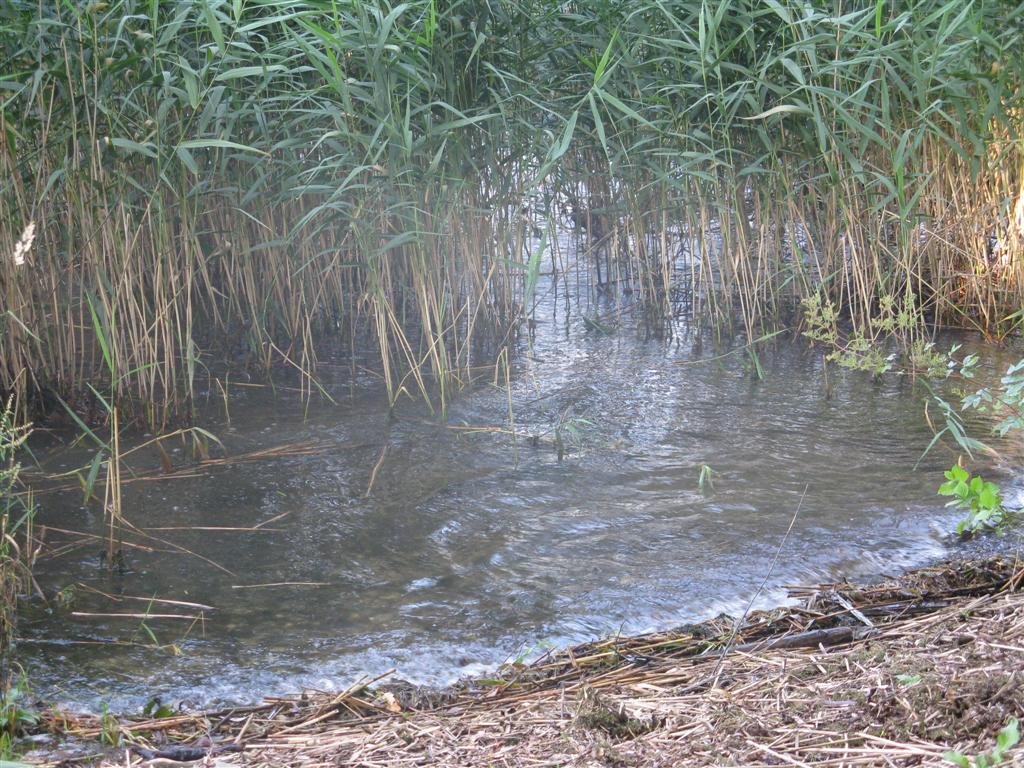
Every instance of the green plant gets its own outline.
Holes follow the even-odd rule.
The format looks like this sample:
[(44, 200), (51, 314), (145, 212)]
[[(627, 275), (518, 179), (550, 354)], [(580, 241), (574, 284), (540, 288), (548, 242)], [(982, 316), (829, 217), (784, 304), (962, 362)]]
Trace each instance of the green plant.
[(111, 746), (116, 746), (120, 743), (121, 737), (121, 726), (119, 720), (110, 710), (108, 705), (105, 701), (101, 706), (100, 719), (100, 739), (101, 743)]
[(15, 454), (29, 436), (30, 428), (15, 423), (12, 402), (9, 398), (0, 412), (0, 706), (5, 706), (7, 690), (10, 680), (10, 658), (15, 632), (16, 613), (19, 597), (29, 580), (32, 563), (31, 545), (20, 546), (15, 536), (23, 531), (27, 542), (31, 537), (31, 529), (34, 507), (30, 496), (21, 495), (18, 488), (20, 467)]
[(931, 380), (945, 378), (953, 371), (955, 364), (954, 355), (960, 345), (954, 345), (947, 353), (937, 349), (934, 342), (923, 339), (919, 335), (924, 324), (922, 311), (915, 296), (911, 293), (900, 299), (889, 293), (879, 296), (877, 306), (864, 323), (844, 333), (840, 328), (840, 314), (835, 303), (819, 294), (808, 296), (801, 303), (804, 336), (826, 346), (825, 358), (843, 368), (867, 372), (878, 378), (891, 371)]
[(531, 645), (523, 645), (515, 656), (505, 663), (515, 667), (523, 667), (532, 658), (540, 657), (543, 652), (547, 652), (554, 648), (554, 644), (549, 641), (539, 641)]
[(978, 754), (972, 760), (967, 756), (955, 751), (948, 751), (943, 754), (944, 758), (960, 768), (995, 768), (1003, 764), (1009, 753), (1020, 741), (1019, 722), (1017, 718), (1013, 718), (998, 733), (995, 746), (990, 752)]
[(63, 610), (70, 609), (74, 605), (77, 598), (77, 587), (73, 584), (69, 584), (64, 586), (55, 593), (53, 600), (54, 604), (58, 609)]
[(39, 722), (39, 714), (24, 703), (28, 696), (28, 686), (27, 679), (22, 671), (16, 684), (7, 686), (0, 700), (0, 768), (22, 768), (24, 764), (12, 761), (16, 755), (16, 743), (18, 738)]
[(163, 703), (159, 696), (154, 696), (147, 702), (142, 711), (142, 717), (154, 719), (172, 717), (177, 714), (173, 707)]
[(939, 494), (953, 497), (947, 504), (967, 511), (967, 516), (958, 523), (956, 530), (958, 534), (973, 533), (986, 528), (1000, 528), (1004, 523), (1008, 513), (1004, 507), (1000, 491), (997, 485), (978, 476), (973, 476), (965, 469), (958, 465), (954, 465), (944, 473), (947, 480), (938, 489)]
[(713, 469), (706, 463), (701, 463), (699, 471), (698, 482), (699, 488), (703, 494), (714, 490), (714, 482), (713, 477), (715, 473)]
[(554, 428), (554, 445), (559, 462), (563, 459), (567, 449), (579, 450), (583, 445), (583, 428), (593, 426), (593, 422), (581, 417), (570, 415), (568, 408), (560, 417)]
[[(962, 397), (960, 412), (932, 390), (931, 400), (939, 409), (945, 424), (935, 435), (925, 453), (945, 434), (949, 434), (961, 449), (971, 456), (975, 451), (993, 453), (991, 448), (968, 434), (962, 415), (963, 411), (973, 410), (997, 419), (991, 433), (1001, 436), (1024, 428), (1024, 358), (1008, 367), (997, 387), (981, 388)], [(1001, 529), (1011, 514), (1004, 506), (998, 486), (979, 477), (973, 477), (959, 465), (954, 465), (945, 475), (947, 480), (939, 488), (939, 494), (953, 497), (948, 504), (967, 510), (969, 515), (957, 525), (957, 533), (973, 533), (986, 528)], [(959, 371), (961, 377), (968, 380), (973, 379), (978, 362), (977, 355), (967, 355), (962, 362)]]
[[(875, 334), (870, 338), (859, 330), (844, 340), (838, 329), (838, 314), (833, 304), (815, 296), (803, 301), (805, 336), (830, 348), (825, 358), (845, 368), (869, 372), (877, 378), (890, 371), (917, 376), (930, 395), (925, 404), (937, 406), (942, 419), (943, 427), (937, 430), (922, 455), (926, 455), (944, 435), (948, 435), (971, 457), (975, 451), (991, 451), (985, 444), (969, 435), (960, 411), (936, 392), (928, 380), (945, 379), (957, 371), (963, 379), (973, 379), (978, 362), (977, 355), (967, 355), (959, 362), (955, 356), (960, 346), (955, 344), (948, 352), (939, 351), (933, 343), (912, 336), (919, 325), (918, 311), (912, 301), (903, 311), (896, 312), (896, 303), (891, 296), (880, 301), (878, 313), (868, 321)], [(952, 498), (947, 504), (967, 511), (967, 516), (956, 525), (957, 534), (972, 534), (987, 528), (1000, 529), (1008, 516), (998, 486), (978, 476), (973, 476), (957, 463), (945, 472), (946, 481), (939, 486), (938, 493)], [(1011, 411), (1000, 425), (1001, 434), (1020, 423), (1021, 407), (1024, 401), (1024, 360), (1003, 376), (1003, 385), (997, 393), (981, 390), (963, 399), (963, 408)], [(905, 340), (910, 336), (909, 342), (900, 344), (900, 353), (885, 354), (887, 339)]]
[(12, 738), (21, 734), (27, 728), (35, 725), (39, 719), (38, 713), (23, 704), (22, 700), (27, 698), (28, 687), (26, 678), (22, 673), (19, 683), (9, 686), (0, 708), (0, 733)]
[(994, 433), (1004, 437), (1008, 432), (1024, 429), (1024, 358), (1008, 367), (1006, 373), (1002, 376), (998, 388), (982, 388), (964, 397), (962, 403), (963, 409), (973, 409), (999, 419), (992, 429)]

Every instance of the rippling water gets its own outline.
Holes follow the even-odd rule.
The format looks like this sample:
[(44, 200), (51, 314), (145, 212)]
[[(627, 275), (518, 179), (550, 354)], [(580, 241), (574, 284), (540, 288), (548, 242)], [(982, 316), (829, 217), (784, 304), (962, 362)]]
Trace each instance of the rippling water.
[[(110, 576), (97, 560), (101, 544), (50, 531), (48, 541), (75, 545), (40, 561), (38, 579), (48, 594), (74, 584), (74, 605), (48, 612), (36, 605), (23, 619), (24, 659), (38, 695), (75, 706), (137, 709), (153, 695), (194, 705), (250, 700), (303, 687), (342, 689), (360, 675), (396, 668), (400, 678), (439, 684), (483, 670), (515, 654), (618, 632), (637, 632), (741, 610), (764, 579), (780, 545), (779, 561), (757, 603), (779, 603), (786, 583), (890, 574), (941, 554), (956, 517), (934, 493), (950, 454), (935, 452), (914, 469), (932, 435), (922, 416), (923, 391), (901, 378), (878, 383), (863, 375), (831, 372), (832, 396), (827, 398), (820, 354), (799, 341), (782, 341), (762, 354), (763, 380), (754, 379), (743, 351), (694, 343), (684, 331), (670, 341), (644, 341), (625, 320), (612, 334), (587, 332), (580, 315), (593, 308), (541, 315), (535, 345), (522, 353), (509, 391), (480, 383), (456, 401), (445, 424), (410, 404), (389, 424), (386, 401), (370, 386), (356, 387), (351, 398), (306, 410), (287, 396), (247, 390), (232, 401), (230, 423), (215, 419), (211, 425), (233, 457), (258, 448), (295, 444), (316, 445), (316, 453), (225, 464), (194, 478), (133, 483), (123, 491), (127, 519), (154, 538), (128, 537), (150, 549), (128, 549), (128, 574)], [(212, 606), (201, 626), (157, 618), (145, 622), (160, 643), (174, 643), (180, 654), (157, 650), (139, 620), (73, 616), (77, 612), (190, 612), (173, 606), (113, 600), (93, 593), (188, 601)], [(40, 523), (103, 535), (102, 514), (72, 494), (41, 496)], [(51, 470), (85, 461), (88, 455), (64, 451), (49, 457)], [(194, 527), (250, 527), (273, 520), (258, 531), (196, 531)], [(712, 467), (713, 488), (699, 486), (700, 468)], [(561, 461), (553, 444), (559, 427), (568, 450)], [(390, 446), (367, 496), (368, 483), (386, 442)], [(784, 534), (799, 507), (793, 530), (783, 546)], [(507, 430), (472, 432), (469, 425)], [(325, 583), (254, 587), (281, 582)]]

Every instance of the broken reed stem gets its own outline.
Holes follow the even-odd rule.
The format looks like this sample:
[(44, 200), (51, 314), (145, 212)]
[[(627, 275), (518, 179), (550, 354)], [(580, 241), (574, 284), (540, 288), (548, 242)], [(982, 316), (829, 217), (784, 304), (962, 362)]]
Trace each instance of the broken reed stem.
[(123, 511), (121, 501), (122, 486), (119, 442), (120, 438), (118, 417), (119, 409), (115, 405), (111, 413), (111, 434), (110, 455), (107, 461), (107, 467), (104, 504), (108, 525), (107, 550), (107, 564), (108, 570), (113, 570), (115, 566), (115, 556), (120, 543), (120, 528), (123, 517)]
[(769, 581), (784, 547), (788, 540), (798, 517), (809, 486), (806, 484), (786, 531), (768, 568), (762, 581), (749, 600), (743, 612), (736, 622), (734, 630), (723, 647), (720, 657), (713, 674), (713, 687), (717, 687), (719, 682), (723, 664), (726, 657), (732, 650), (736, 639), (753, 605)]

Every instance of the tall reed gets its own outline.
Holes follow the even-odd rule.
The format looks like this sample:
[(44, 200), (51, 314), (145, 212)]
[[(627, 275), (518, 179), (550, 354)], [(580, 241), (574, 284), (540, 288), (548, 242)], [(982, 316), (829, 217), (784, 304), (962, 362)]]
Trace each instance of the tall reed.
[[(34, 509), (31, 497), (23, 495), (19, 483), (20, 467), (15, 459), (15, 453), (28, 437), (29, 428), (16, 423), (10, 400), (0, 405), (0, 705), (5, 705), (11, 677), (11, 653), (14, 642), (18, 604), (30, 583), (34, 555), (31, 540), (32, 521)], [(23, 537), (23, 545), (17, 540)]]
[(447, 396), (484, 350), (490, 360), (512, 342), (545, 220), (587, 227), (594, 246), (591, 276), (664, 310), (674, 292), (687, 291), (701, 313), (758, 331), (806, 295), (823, 292), (842, 305), (853, 323), (865, 323), (885, 295), (937, 318), (998, 331), (1009, 307), (1020, 306), (1024, 179), (1021, 125), (1021, 11), (1014, 3), (927, 0), (906, 11), (883, 1), (850, 11), (842, 3), (667, 0), (572, 2), (456, 0), (126, 0), (44, 3), (10, 0), (0, 12), (0, 253), (8, 253), (29, 221), (37, 225), (36, 243), (23, 266), (0, 268), (0, 293), (6, 298), (0, 334), (0, 390), (13, 391), (24, 409), (33, 395), (58, 394), (81, 411), (88, 407), (88, 382), (108, 384), (122, 413), (158, 424), (185, 415), (203, 381), (222, 367), (294, 368), (312, 392), (318, 359), (332, 347), (375, 348), (388, 391)]

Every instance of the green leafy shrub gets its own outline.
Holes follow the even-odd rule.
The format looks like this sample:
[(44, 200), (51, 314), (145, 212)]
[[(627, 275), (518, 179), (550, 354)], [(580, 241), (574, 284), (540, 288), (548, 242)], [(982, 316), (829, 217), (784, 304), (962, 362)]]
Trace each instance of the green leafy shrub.
[(1024, 359), (1008, 367), (1005, 375), (1001, 377), (999, 387), (995, 389), (983, 388), (965, 397), (962, 404), (964, 409), (973, 409), (996, 417), (998, 421), (993, 428), (993, 432), (1003, 437), (1009, 432), (1024, 429)]
[(970, 534), (986, 528), (998, 528), (1004, 523), (1008, 513), (1004, 507), (999, 487), (995, 483), (985, 480), (979, 476), (972, 476), (966, 469), (954, 464), (950, 469), (944, 473), (947, 480), (938, 489), (939, 494), (953, 497), (947, 506), (955, 506), (968, 511), (968, 515), (957, 526), (957, 534)]
[[(977, 477), (970, 477), (968, 472), (957, 465), (946, 473), (947, 481), (939, 487), (940, 494), (954, 497), (949, 504), (968, 510), (968, 515), (957, 527), (957, 533), (973, 533), (986, 528), (1000, 529), (1008, 520), (1010, 513), (1003, 505), (998, 487)], [(981, 388), (962, 397), (960, 412), (973, 410), (996, 420), (991, 432), (999, 437), (1024, 429), (1024, 358), (1008, 367), (997, 386)], [(947, 428), (937, 434), (936, 439), (944, 432), (950, 432), (960, 447), (970, 455), (973, 450), (992, 451), (985, 444), (968, 436), (961, 417), (948, 403), (933, 395), (944, 413)], [(973, 378), (973, 369), (977, 362), (977, 356), (968, 356), (960, 373), (964, 379)]]
[(955, 367), (954, 355), (958, 345), (946, 353), (936, 348), (935, 343), (919, 337), (924, 321), (924, 316), (914, 297), (909, 296), (899, 299), (891, 294), (884, 294), (879, 297), (877, 310), (862, 327), (852, 327), (846, 334), (840, 329), (841, 321), (839, 309), (835, 301), (825, 298), (820, 293), (809, 296), (802, 301), (804, 336), (826, 347), (825, 359), (843, 368), (870, 373), (877, 378), (890, 372), (933, 379), (943, 379), (950, 375)]

